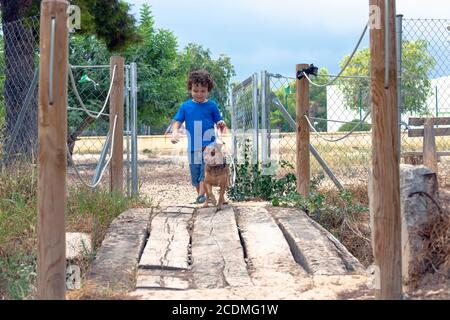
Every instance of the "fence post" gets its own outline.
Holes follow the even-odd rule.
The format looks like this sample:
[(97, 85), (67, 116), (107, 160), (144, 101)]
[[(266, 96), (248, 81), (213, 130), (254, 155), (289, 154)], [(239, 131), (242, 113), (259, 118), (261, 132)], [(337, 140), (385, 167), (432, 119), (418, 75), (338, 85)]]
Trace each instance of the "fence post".
[[(372, 173), (369, 193), (372, 224), (372, 243), (375, 261), (376, 279), (375, 294), (377, 299), (388, 300), (395, 300), (402, 299), (401, 240), (400, 196), (399, 175), (399, 142), (397, 100), (397, 73), (395, 21), (395, 13), (396, 7), (395, 0), (370, 0), (370, 5), (381, 9), (381, 28), (371, 27), (370, 45), (371, 49), (371, 73), (372, 78), (371, 91), (373, 126), (372, 138), (373, 142)], [(385, 65), (386, 61), (390, 62)]]
[(252, 109), (252, 113), (253, 141), (253, 165), (257, 165), (259, 160), (259, 114), (258, 110), (259, 102), (259, 97), (258, 76), (256, 72), (253, 76), (253, 92)]
[(396, 15), (396, 26), (397, 30), (396, 35), (397, 47), (397, 74), (398, 74), (397, 78), (398, 84), (397, 94), (398, 124), (399, 138), (398, 142), (399, 146), (398, 151), (400, 157), (401, 155), (401, 142), (402, 138), (401, 129), (401, 117), (403, 109), (402, 85), (402, 58), (403, 52), (402, 48), (403, 40), (403, 15)]
[[(110, 167), (110, 188), (111, 192), (123, 193), (123, 144), (124, 110), (124, 58), (116, 56), (117, 57), (111, 57), (110, 62), (111, 81), (113, 82), (110, 99), (110, 130), (113, 131), (115, 119), (117, 114), (115, 133), (111, 138), (113, 143), (113, 152)], [(114, 78), (111, 77), (114, 73)]]
[[(310, 179), (310, 154), (309, 150), (310, 140), (310, 128), (305, 115), (309, 117), (309, 106), (310, 102), (309, 91), (309, 83), (305, 76), (300, 80), (296, 79), (296, 104), (297, 110), (296, 114), (297, 134), (296, 133), (297, 146), (296, 150), (297, 154), (296, 160), (297, 182), (297, 192), (301, 195), (306, 197), (309, 195)], [(310, 66), (307, 64), (298, 64), (296, 67), (296, 74), (303, 69), (304, 69)]]
[(137, 65), (134, 61), (131, 66), (131, 94), (132, 98), (131, 109), (131, 148), (132, 152), (131, 156), (132, 170), (132, 195), (137, 196), (139, 191), (138, 188), (138, 168), (137, 164), (138, 160), (138, 150), (137, 127), (137, 94), (138, 90), (137, 69)]
[(38, 190), (38, 223), (37, 227), (38, 241), (37, 266), (37, 297), (41, 300), (65, 300), (65, 269), (66, 265), (65, 254), (65, 216), (66, 194), (67, 148), (67, 119), (68, 43), (67, 10), (69, 3), (63, 0), (43, 0), (41, 4), (40, 33), (39, 105), (38, 129), (39, 149), (38, 163), (39, 167)]
[(261, 128), (261, 149), (262, 167), (263, 173), (265, 168), (268, 164), (267, 143), (268, 137), (267, 114), (267, 93), (268, 95), (266, 82), (267, 78), (266, 75), (267, 71), (261, 71)]
[(424, 165), (429, 168), (438, 175), (438, 168), (435, 137), (434, 124), (434, 119), (430, 118), (425, 119), (424, 128), (423, 152), (423, 157)]

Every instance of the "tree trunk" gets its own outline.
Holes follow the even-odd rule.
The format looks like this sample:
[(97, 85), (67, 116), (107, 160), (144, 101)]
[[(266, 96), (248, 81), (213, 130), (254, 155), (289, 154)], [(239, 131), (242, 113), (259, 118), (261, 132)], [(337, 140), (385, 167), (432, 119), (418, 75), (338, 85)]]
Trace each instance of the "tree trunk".
[[(37, 50), (37, 30), (32, 30), (37, 27), (36, 21), (29, 19), (23, 20), (23, 16), (32, 1), (17, 1), (1, 0), (2, 22), (4, 41), (5, 67), (4, 74), (5, 74), (4, 93), (6, 108), (6, 132), (7, 142), (5, 146), (10, 153), (10, 160), (17, 157), (30, 159), (32, 155), (36, 154), (37, 144), (37, 116), (38, 110), (37, 97), (38, 89), (34, 90), (30, 105), (22, 123), (18, 124), (18, 117), (32, 80), (36, 66), (34, 61)], [(11, 141), (13, 132), (16, 125), (20, 126), (15, 141)]]

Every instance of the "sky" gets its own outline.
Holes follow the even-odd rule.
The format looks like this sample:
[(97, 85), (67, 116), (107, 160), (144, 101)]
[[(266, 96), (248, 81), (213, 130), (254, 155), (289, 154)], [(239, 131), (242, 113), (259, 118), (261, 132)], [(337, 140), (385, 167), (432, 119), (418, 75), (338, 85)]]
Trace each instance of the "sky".
[[(332, 75), (340, 71), (339, 62), (345, 56), (352, 52), (367, 22), (369, 13), (368, 0), (191, 0), (127, 0), (132, 6), (132, 12), (138, 17), (139, 10), (143, 3), (147, 3), (151, 6), (157, 28), (163, 28), (173, 31), (178, 40), (180, 50), (188, 43), (193, 42), (210, 49), (215, 59), (221, 54), (229, 56), (236, 72), (235, 81), (241, 81), (252, 75), (263, 70), (288, 76), (294, 76), (296, 63), (313, 63), (319, 67), (326, 67)], [(397, 0), (397, 14), (403, 14), (405, 18), (431, 18), (450, 19), (450, 0)], [(362, 43), (362, 47), (368, 47), (368, 33)]]

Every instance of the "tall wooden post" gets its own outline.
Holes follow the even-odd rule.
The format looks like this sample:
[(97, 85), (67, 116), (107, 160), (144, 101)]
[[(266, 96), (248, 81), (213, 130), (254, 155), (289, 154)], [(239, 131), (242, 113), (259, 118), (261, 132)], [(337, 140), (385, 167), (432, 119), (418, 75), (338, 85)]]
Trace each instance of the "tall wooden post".
[(429, 168), (438, 175), (438, 162), (436, 150), (436, 146), (434, 126), (434, 118), (429, 118), (425, 119), (424, 126), (423, 154), (424, 165)]
[(38, 126), (39, 149), (38, 160), (39, 169), (38, 188), (38, 220), (37, 295), (38, 299), (55, 300), (65, 299), (65, 217), (66, 195), (67, 143), (67, 118), (68, 44), (67, 11), (69, 3), (64, 0), (42, 0), (41, 5), (40, 31), (39, 111)]
[[(297, 148), (296, 166), (297, 174), (297, 192), (301, 195), (306, 197), (309, 195), (310, 181), (310, 153), (309, 149), (310, 141), (310, 128), (305, 115), (309, 117), (309, 106), (310, 102), (309, 91), (309, 81), (304, 77), (300, 80), (296, 80), (296, 98), (297, 110), (296, 114), (297, 134), (296, 132)], [(306, 64), (298, 64), (296, 67), (296, 75), (300, 70), (310, 67)]]
[[(385, 8), (385, 0), (370, 0), (370, 5), (381, 9), (381, 28), (372, 27), (370, 35), (371, 51), (371, 69), (372, 83), (371, 88), (373, 131), (372, 135), (373, 145), (372, 172), (370, 193), (372, 224), (372, 236), (376, 270), (376, 282), (375, 293), (377, 299), (390, 300), (402, 299), (401, 250), (401, 227), (400, 204), (399, 167), (399, 143), (397, 101), (396, 28), (395, 14), (396, 9), (395, 0), (388, 0), (389, 8)], [(388, 79), (385, 79), (385, 61), (389, 61), (389, 68)], [(388, 50), (385, 56), (386, 49), (385, 37), (388, 37)], [(386, 33), (386, 21), (387, 19), (389, 33)]]
[[(115, 133), (113, 138), (113, 152), (110, 167), (110, 188), (112, 192), (123, 193), (123, 141), (124, 119), (124, 57), (111, 57), (110, 62), (111, 81), (113, 81), (110, 99), (110, 129), (112, 134), (115, 121), (117, 122), (114, 131)], [(114, 79), (112, 77), (114, 73)]]

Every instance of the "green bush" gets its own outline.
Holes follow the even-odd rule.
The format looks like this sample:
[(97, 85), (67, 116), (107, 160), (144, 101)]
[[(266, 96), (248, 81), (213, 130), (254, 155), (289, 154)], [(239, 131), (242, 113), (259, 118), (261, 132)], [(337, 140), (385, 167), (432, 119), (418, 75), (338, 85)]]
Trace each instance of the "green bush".
[[(341, 126), (338, 131), (341, 132), (349, 132), (353, 130), (361, 121), (361, 120), (356, 119), (354, 120), (353, 120), (349, 123), (347, 123)], [(364, 122), (356, 128), (356, 131), (363, 132), (367, 132), (371, 130), (372, 125), (366, 122)]]

